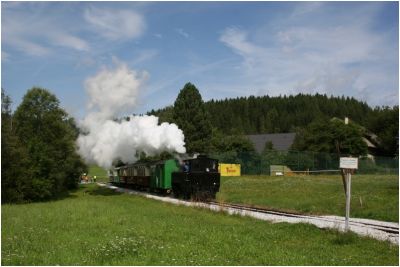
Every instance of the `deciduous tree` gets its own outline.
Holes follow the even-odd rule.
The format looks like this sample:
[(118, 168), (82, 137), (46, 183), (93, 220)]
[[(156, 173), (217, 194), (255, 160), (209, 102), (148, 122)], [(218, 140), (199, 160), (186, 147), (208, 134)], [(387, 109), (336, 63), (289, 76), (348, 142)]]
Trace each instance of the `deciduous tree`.
[(1, 173), (2, 177), (1, 182), (1, 191), (2, 189), (1, 199), (3, 203), (22, 202), (24, 198), (24, 192), (26, 188), (26, 179), (29, 178), (27, 157), (27, 153), (15, 133), (15, 129), (13, 126), (13, 115), (11, 109), (11, 98), (2, 91), (1, 96), (2, 101), (1, 118), (2, 118), (1, 125), (1, 154), (2, 158), (1, 163)]
[(364, 142), (362, 128), (358, 127), (352, 123), (346, 124), (342, 121), (338, 119), (334, 119), (330, 120), (319, 120), (315, 121), (309, 125), (304, 130), (300, 130), (297, 134), (294, 143), (292, 147), (297, 150), (332, 153), (337, 153), (343, 155), (347, 155), (358, 156), (367, 154), (367, 144)]
[(78, 180), (81, 173), (85, 171), (86, 167), (76, 152), (75, 143), (76, 133), (71, 124), (75, 123), (70, 119), (67, 114), (59, 105), (59, 100), (46, 89), (38, 88), (33, 88), (25, 94), (22, 102), (16, 110), (14, 118), (15, 131), (22, 144), (22, 146), (26, 148), (29, 160), (29, 177), (27, 181), (24, 198), (30, 200), (40, 200), (55, 197), (69, 189), (77, 187)]

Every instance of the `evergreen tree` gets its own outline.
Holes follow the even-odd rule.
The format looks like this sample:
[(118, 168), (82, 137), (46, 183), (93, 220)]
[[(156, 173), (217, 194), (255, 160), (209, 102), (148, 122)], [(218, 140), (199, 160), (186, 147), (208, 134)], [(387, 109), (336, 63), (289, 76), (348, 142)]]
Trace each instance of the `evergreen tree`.
[(173, 121), (184, 131), (187, 152), (191, 153), (194, 152), (208, 152), (211, 136), (211, 126), (210, 119), (205, 109), (202, 98), (197, 88), (192, 83), (187, 83), (180, 92), (174, 104)]
[(164, 108), (157, 110), (158, 111), (152, 110), (146, 114), (149, 115), (153, 115), (158, 117), (159, 119), (159, 124), (164, 123), (162, 122), (174, 123), (173, 117), (174, 111), (173, 106), (168, 106)]

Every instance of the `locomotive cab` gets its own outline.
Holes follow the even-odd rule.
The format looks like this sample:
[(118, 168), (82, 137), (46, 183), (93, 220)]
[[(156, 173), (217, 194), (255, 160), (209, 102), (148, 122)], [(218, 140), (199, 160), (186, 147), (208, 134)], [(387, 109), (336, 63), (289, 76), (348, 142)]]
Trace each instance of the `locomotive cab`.
[(189, 160), (189, 172), (199, 172), (214, 173), (218, 173), (218, 160), (212, 159), (202, 155), (200, 155), (195, 159)]
[(189, 159), (184, 161), (184, 166), (181, 171), (177, 172), (173, 172), (172, 177), (172, 188), (176, 196), (182, 196), (185, 198), (195, 198), (199, 197), (204, 198), (215, 198), (216, 194), (219, 190), (220, 184), (220, 175), (218, 171), (218, 160), (210, 158), (204, 155), (200, 155), (195, 159)]

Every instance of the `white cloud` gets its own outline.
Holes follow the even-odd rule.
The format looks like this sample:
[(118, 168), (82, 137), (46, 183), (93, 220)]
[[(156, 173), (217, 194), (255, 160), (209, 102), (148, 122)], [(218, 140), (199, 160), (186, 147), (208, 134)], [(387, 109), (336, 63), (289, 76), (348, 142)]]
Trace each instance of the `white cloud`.
[[(188, 77), (195, 77), (200, 74), (204, 73), (211, 70), (220, 68), (220, 67), (225, 65), (230, 61), (226, 59), (222, 59), (217, 61), (206, 64), (202, 64), (191, 67), (184, 71), (178, 73), (177, 72), (175, 76), (162, 78), (158, 83), (152, 85), (150, 90), (147, 92), (146, 97), (150, 97), (155, 94), (160, 92), (160, 91), (164, 90), (174, 84), (180, 80), (184, 79), (188, 79)], [(182, 84), (177, 85), (182, 87)]]
[(84, 15), (85, 20), (90, 24), (92, 30), (98, 34), (108, 39), (113, 40), (129, 39), (133, 39), (137, 38), (141, 36), (145, 30), (146, 26), (143, 16), (136, 12), (132, 10), (125, 10), (103, 9), (96, 8), (92, 7), (85, 10)]
[(89, 67), (94, 66), (97, 62), (94, 57), (90, 56), (82, 56), (84, 57), (80, 57), (75, 66), (77, 68), (81, 68), (79, 67), (85, 68)]
[(154, 58), (158, 55), (158, 51), (153, 49), (147, 49), (139, 52), (132, 63), (134, 65), (136, 65), (146, 61), (150, 60)]
[[(88, 51), (90, 48), (89, 44), (81, 38), (71, 33), (75, 29), (71, 27), (69, 29), (62, 25), (58, 17), (50, 15), (48, 16), (42, 16), (40, 9), (38, 7), (38, 13), (32, 12), (26, 12), (23, 5), (18, 5), (14, 7), (4, 10), (3, 14), (2, 33), (2, 37), (4, 44), (20, 51), (26, 54), (34, 56), (42, 56), (51, 54), (55, 48), (62, 47), (79, 51)], [(34, 10), (34, 4), (29, 4), (30, 9)]]
[(34, 42), (32, 42), (24, 38), (19, 38), (19, 36), (14, 36), (16, 37), (12, 37), (6, 38), (5, 43), (10, 45), (24, 53), (33, 56), (42, 56), (50, 54), (51, 50), (50, 48), (46, 47)]
[(83, 40), (75, 36), (67, 34), (61, 33), (54, 33), (49, 36), (49, 37), (55, 45), (62, 46), (69, 48), (74, 48), (72, 49), (83, 51), (87, 51), (89, 50), (89, 46), (86, 41)]
[(309, 1), (311, 2), (299, 2), (301, 3), (297, 5), (291, 15), (291, 19), (293, 19), (299, 16), (304, 16), (314, 12), (322, 7), (324, 3), (322, 2), (313, 2)]
[(186, 38), (189, 38), (190, 35), (182, 29), (180, 28), (176, 28), (178, 29), (174, 29), (178, 32), (177, 33)]
[(220, 41), (224, 43), (226, 45), (231, 48), (238, 54), (245, 57), (254, 55), (263, 52), (261, 48), (253, 44), (247, 40), (247, 33), (244, 31), (234, 27), (230, 27), (225, 30), (220, 37)]
[[(74, 4), (57, 5), (42, 3), (27, 3), (14, 5), (11, 3), (6, 3), (2, 15), (2, 33), (3, 41), (10, 54), (15, 50), (31, 56), (59, 55), (64, 53), (60, 49), (68, 49), (79, 52), (91, 52), (98, 53), (99, 48), (103, 47), (96, 38), (96, 44), (92, 35), (87, 33), (95, 32), (98, 35), (106, 38), (110, 40), (123, 40), (135, 39), (142, 35), (146, 27), (144, 19), (141, 15), (134, 11), (127, 9), (113, 9), (87, 8), (78, 13)], [(68, 7), (65, 11), (62, 7)]]
[[(270, 37), (262, 42), (250, 41), (251, 33), (234, 27), (227, 28), (220, 36), (219, 40), (237, 54), (241, 56), (241, 64), (238, 70), (234, 70), (246, 89), (253, 88), (253, 94), (264, 92), (273, 95), (302, 93), (324, 93), (336, 95), (347, 95), (366, 100), (373, 105), (381, 104), (378, 89), (385, 95), (391, 95), (395, 89), (398, 97), (398, 79), (396, 75), (386, 70), (396, 68), (398, 52), (395, 44), (389, 40), (385, 34), (370, 30), (369, 23), (370, 15), (362, 18), (355, 18), (352, 24), (340, 25), (340, 21), (332, 25), (308, 25), (295, 20), (288, 25), (283, 24), (273, 30), (263, 33)], [(303, 14), (312, 15), (312, 11), (320, 9), (319, 5), (312, 5), (302, 10), (296, 9), (294, 18)], [(388, 99), (382, 103), (392, 104), (396, 101)]]

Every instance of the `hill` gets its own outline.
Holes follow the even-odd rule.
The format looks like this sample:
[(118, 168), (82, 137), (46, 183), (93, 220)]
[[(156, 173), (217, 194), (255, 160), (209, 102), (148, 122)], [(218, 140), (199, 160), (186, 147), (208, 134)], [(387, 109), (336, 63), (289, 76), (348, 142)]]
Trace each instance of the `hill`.
[[(287, 133), (294, 132), (299, 128), (303, 128), (315, 120), (320, 119), (330, 119), (334, 117), (341, 118), (348, 117), (353, 121), (362, 126), (369, 131), (376, 134), (382, 141), (381, 154), (392, 156), (398, 154), (398, 106), (392, 107), (378, 107), (372, 108), (366, 103), (350, 97), (339, 97), (317, 94), (313, 95), (303, 94), (299, 94), (294, 96), (279, 96), (275, 97), (265, 96), (260, 96), (240, 97), (232, 99), (216, 100), (213, 99), (204, 103), (206, 110), (210, 115), (210, 119), (213, 127), (226, 135), (239, 134)], [(169, 106), (164, 108), (150, 111), (146, 114), (158, 116), (161, 122), (173, 122), (173, 106)]]
[[(209, 113), (211, 118), (212, 125), (226, 134), (236, 133), (249, 134), (274, 133), (284, 133), (293, 131), (295, 127), (304, 127), (317, 118), (349, 117), (354, 121), (365, 126), (367, 117), (373, 110), (365, 103), (349, 97), (329, 97), (320, 94), (310, 95), (299, 94), (295, 96), (282, 96), (274, 97), (264, 96), (256, 97), (254, 96), (220, 100), (212, 100), (205, 103), (206, 108)], [(172, 121), (173, 106), (149, 112), (149, 113), (160, 117), (160, 121)]]

